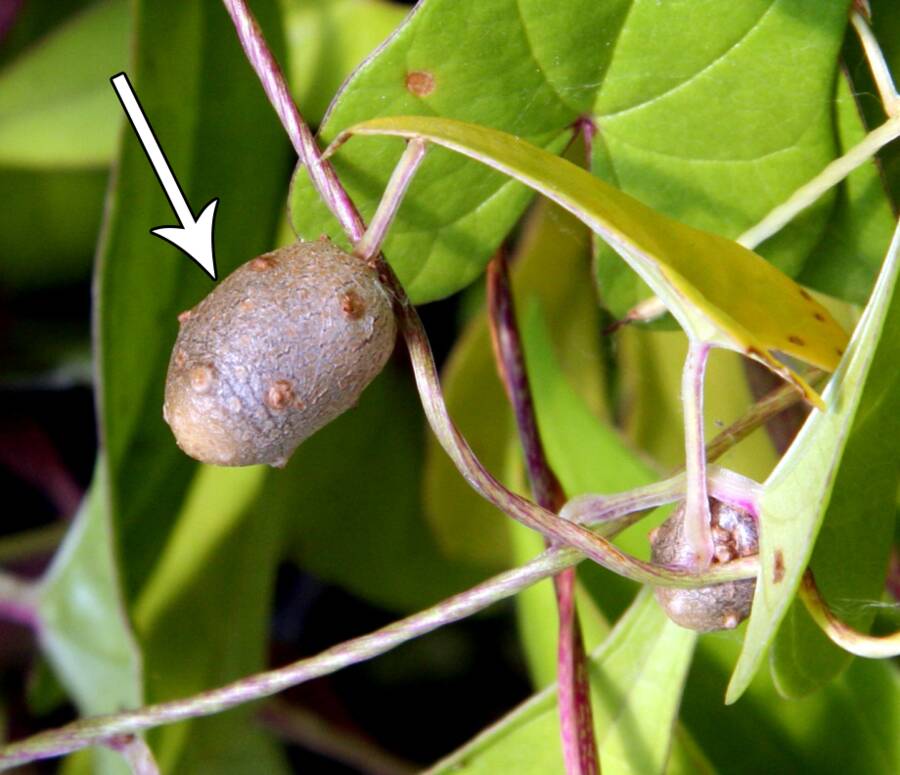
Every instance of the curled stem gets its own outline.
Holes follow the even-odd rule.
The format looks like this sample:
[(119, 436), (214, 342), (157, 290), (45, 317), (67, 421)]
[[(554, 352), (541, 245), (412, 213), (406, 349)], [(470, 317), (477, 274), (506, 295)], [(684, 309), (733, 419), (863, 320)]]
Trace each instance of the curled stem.
[[(215, 714), (248, 702), (266, 698), (288, 688), (375, 657), (417, 637), (467, 617), (583, 560), (580, 552), (567, 548), (556, 548), (546, 551), (525, 565), (498, 575), (427, 609), (368, 634), (344, 642), (315, 655), (280, 668), (253, 675), (200, 694), (121, 713), (84, 719), (33, 736), (0, 749), (0, 771), (34, 761), (65, 755), (93, 745), (114, 743), (116, 739), (162, 725)], [(601, 533), (611, 537), (624, 527), (606, 518), (609, 512), (599, 508), (595, 512)]]
[(757, 558), (742, 558), (730, 563), (716, 565), (699, 572), (662, 566), (642, 561), (623, 552), (604, 538), (547, 510), (508, 490), (484, 468), (450, 418), (444, 401), (437, 370), (423, 326), (414, 308), (407, 303), (398, 309), (400, 327), (407, 344), (424, 410), (437, 439), (468, 483), (487, 500), (505, 513), (554, 542), (576, 548), (594, 561), (620, 575), (638, 582), (660, 586), (697, 587), (755, 576), (758, 568)]
[(900, 656), (900, 631), (887, 636), (874, 636), (859, 632), (842, 621), (832, 612), (823, 599), (817, 587), (811, 570), (807, 569), (803, 577), (799, 590), (799, 596), (813, 619), (830, 639), (841, 648), (857, 656), (869, 658), (888, 658)]
[[(509, 400), (513, 408), (533, 496), (540, 507), (559, 513), (565, 501), (563, 490), (546, 457), (539, 431), (518, 327), (505, 257), (501, 251), (488, 266), (487, 279), (490, 328), (496, 363)], [(576, 576), (574, 568), (569, 568), (553, 577), (558, 613), (557, 675), (561, 738), (566, 772), (570, 775), (590, 775), (601, 772), (594, 731), (587, 660), (575, 600)]]

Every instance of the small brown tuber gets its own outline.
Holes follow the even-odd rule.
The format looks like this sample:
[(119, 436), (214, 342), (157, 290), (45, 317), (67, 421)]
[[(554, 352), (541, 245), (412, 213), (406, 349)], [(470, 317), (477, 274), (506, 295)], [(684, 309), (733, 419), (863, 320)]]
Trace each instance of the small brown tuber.
[(163, 413), (182, 450), (202, 462), (226, 466), (260, 464), (283, 465), (299, 444), (356, 403), (362, 391), (381, 370), (393, 348), (397, 329), (390, 298), (380, 283), (376, 271), (324, 238), (314, 242), (299, 242), (253, 259), (236, 269), (193, 309), (179, 316), (181, 326), (170, 360)]
[[(656, 587), (655, 594), (657, 599), (671, 620), (683, 627), (703, 632), (734, 628), (750, 614), (756, 579), (745, 579), (694, 589)], [(711, 498), (710, 505), (714, 546), (714, 564), (758, 554), (758, 531), (755, 517), (747, 511)], [(683, 502), (670, 517), (650, 534), (653, 562), (668, 565), (685, 565), (692, 555), (684, 537), (684, 505)]]

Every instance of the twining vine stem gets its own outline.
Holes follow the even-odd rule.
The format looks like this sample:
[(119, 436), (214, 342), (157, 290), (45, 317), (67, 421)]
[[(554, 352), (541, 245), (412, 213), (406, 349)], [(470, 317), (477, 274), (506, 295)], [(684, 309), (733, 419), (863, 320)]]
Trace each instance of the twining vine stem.
[(221, 687), (186, 698), (157, 704), (117, 714), (83, 719), (54, 730), (44, 732), (0, 750), (0, 771), (32, 761), (64, 755), (98, 743), (106, 744), (121, 735), (132, 735), (157, 726), (218, 713), (245, 703), (267, 697), (293, 686), (379, 655), (409, 640), (466, 617), (584, 559), (577, 551), (570, 549), (555, 549), (547, 551), (528, 564), (497, 576), (458, 595), (449, 598), (434, 606), (367, 635), (344, 642), (316, 655), (281, 668), (249, 676)]
[(365, 226), (355, 206), (340, 182), (330, 162), (323, 160), (316, 141), (293, 100), (281, 69), (268, 46), (255, 18), (244, 0), (222, 0), (232, 20), (243, 49), (290, 139), (318, 194), (335, 216), (350, 239), (355, 242), (361, 239), (365, 230)]
[[(505, 255), (501, 250), (488, 266), (487, 278), (490, 330), (498, 370), (513, 410), (526, 463), (526, 469), (535, 501), (544, 508), (558, 513), (565, 503), (564, 492), (546, 457), (537, 423), (518, 325)], [(576, 574), (574, 568), (569, 568), (553, 577), (559, 619), (557, 655), (558, 706), (564, 763), (568, 775), (593, 775), (601, 771), (594, 731), (587, 658), (575, 602)]]

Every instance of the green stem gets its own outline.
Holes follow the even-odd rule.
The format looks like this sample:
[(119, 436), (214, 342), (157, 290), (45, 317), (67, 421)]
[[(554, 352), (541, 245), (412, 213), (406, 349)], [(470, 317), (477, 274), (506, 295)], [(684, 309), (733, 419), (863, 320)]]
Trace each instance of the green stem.
[(363, 237), (354, 247), (354, 253), (367, 262), (377, 261), (383, 241), (400, 205), (410, 183), (424, 157), (426, 150), (426, 142), (417, 138), (409, 141), (405, 150), (397, 164), (383, 193), (377, 209)]
[(761, 221), (737, 238), (737, 242), (749, 248), (754, 248), (776, 233), (801, 212), (810, 206), (828, 190), (839, 183), (858, 167), (872, 157), (885, 145), (900, 136), (900, 115), (890, 119), (867, 135), (864, 139), (844, 155), (828, 164), (817, 176), (798, 189), (783, 203), (775, 208)]
[(881, 48), (874, 36), (869, 25), (861, 14), (857, 11), (852, 11), (850, 18), (859, 38), (882, 102), (885, 114), (890, 117), (896, 117), (900, 111), (900, 98)]

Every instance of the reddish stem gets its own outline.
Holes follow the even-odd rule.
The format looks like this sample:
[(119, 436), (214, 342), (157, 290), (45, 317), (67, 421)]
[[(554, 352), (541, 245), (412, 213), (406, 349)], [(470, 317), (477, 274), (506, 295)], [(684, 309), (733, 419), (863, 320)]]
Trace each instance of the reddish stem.
[(359, 213), (338, 179), (330, 162), (322, 160), (318, 145), (291, 96), (283, 74), (268, 46), (255, 18), (244, 0), (222, 0), (232, 19), (242, 46), (282, 124), (285, 128), (301, 162), (305, 166), (316, 191), (337, 219), (352, 242), (360, 241), (365, 231), (365, 226)]
[[(489, 264), (487, 274), (492, 344), (499, 373), (514, 411), (533, 496), (540, 506), (557, 513), (565, 503), (564, 492), (546, 457), (539, 433), (515, 312), (505, 257), (501, 251)], [(575, 775), (591, 775), (600, 771), (594, 732), (586, 656), (575, 603), (575, 568), (569, 568), (554, 577), (559, 620), (557, 664), (558, 698), (562, 743), (566, 772)]]

